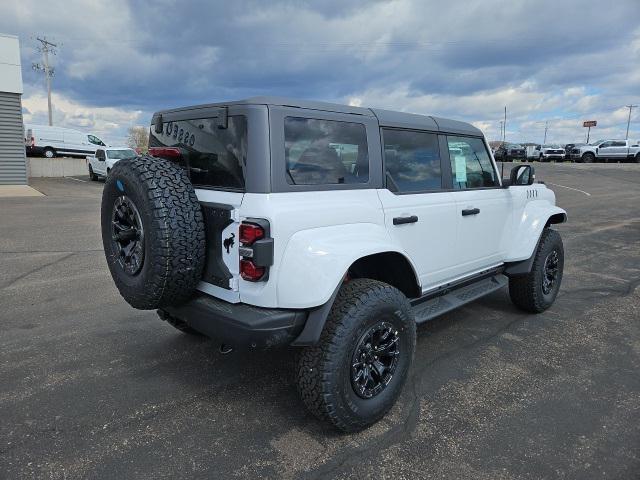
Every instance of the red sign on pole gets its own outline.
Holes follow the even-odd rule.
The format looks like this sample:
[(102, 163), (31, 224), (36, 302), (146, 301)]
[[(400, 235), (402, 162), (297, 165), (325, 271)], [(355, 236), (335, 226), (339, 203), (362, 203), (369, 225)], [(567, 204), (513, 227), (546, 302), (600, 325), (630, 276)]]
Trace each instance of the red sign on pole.
[(583, 123), (583, 127), (593, 127), (597, 126), (597, 121), (593, 120), (589, 121), (584, 121)]

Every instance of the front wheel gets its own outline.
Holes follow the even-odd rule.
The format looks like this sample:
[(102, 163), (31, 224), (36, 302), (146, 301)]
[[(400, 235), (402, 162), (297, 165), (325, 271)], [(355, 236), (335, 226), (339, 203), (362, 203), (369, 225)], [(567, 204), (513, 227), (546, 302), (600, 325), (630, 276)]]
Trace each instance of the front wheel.
[(415, 324), (408, 299), (397, 289), (385, 283), (368, 279), (355, 279), (343, 285), (337, 296), (318, 344), (304, 349), (299, 356), (296, 373), (298, 390), (305, 405), (315, 416), (330, 423), (338, 429), (347, 432), (361, 431), (381, 419), (395, 403), (405, 382), (413, 358), (416, 337)]
[(583, 164), (584, 163), (594, 163), (595, 161), (595, 155), (592, 153), (585, 153), (582, 157)]
[(49, 148), (45, 148), (44, 152), (43, 152), (45, 157), (48, 158), (54, 158), (55, 156), (55, 152), (53, 149)]
[(539, 241), (531, 271), (523, 276), (509, 278), (509, 292), (512, 302), (521, 309), (533, 313), (541, 313), (552, 305), (556, 298), (562, 281), (564, 261), (564, 253), (562, 239), (557, 231), (545, 228)]

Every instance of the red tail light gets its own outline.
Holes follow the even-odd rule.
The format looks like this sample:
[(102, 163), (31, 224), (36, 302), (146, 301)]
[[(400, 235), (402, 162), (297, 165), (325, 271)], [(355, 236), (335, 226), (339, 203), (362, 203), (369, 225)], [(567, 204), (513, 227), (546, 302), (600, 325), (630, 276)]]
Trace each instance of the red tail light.
[(248, 246), (252, 244), (257, 240), (264, 238), (265, 234), (264, 229), (260, 226), (255, 224), (247, 223), (242, 223), (239, 228), (239, 235), (241, 243)]
[(243, 259), (240, 262), (240, 271), (241, 277), (245, 280), (254, 282), (260, 280), (264, 276), (265, 272), (265, 267), (259, 267), (254, 264), (251, 260)]
[(182, 154), (179, 148), (171, 147), (152, 147), (148, 149), (149, 153), (153, 156), (167, 158), (181, 158)]

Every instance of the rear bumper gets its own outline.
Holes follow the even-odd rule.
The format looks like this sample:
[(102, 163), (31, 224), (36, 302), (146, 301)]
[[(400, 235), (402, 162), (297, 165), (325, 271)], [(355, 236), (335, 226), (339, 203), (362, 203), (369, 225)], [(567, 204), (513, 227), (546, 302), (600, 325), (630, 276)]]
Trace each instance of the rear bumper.
[(262, 308), (244, 304), (232, 304), (204, 294), (198, 294), (186, 303), (179, 306), (166, 307), (158, 312), (162, 319), (169, 315), (183, 321), (195, 330), (209, 337), (235, 348), (241, 348), (245, 347), (263, 349), (287, 345), (297, 338), (307, 321), (308, 311), (304, 310)]

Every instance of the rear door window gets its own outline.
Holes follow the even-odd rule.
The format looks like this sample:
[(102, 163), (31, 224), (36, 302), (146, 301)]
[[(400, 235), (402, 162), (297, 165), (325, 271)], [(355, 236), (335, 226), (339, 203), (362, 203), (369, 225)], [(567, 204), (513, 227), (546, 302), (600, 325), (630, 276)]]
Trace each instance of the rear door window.
[(369, 161), (365, 125), (360, 123), (297, 117), (285, 117), (284, 124), (286, 170), (288, 183), (296, 185), (321, 185), (367, 183), (369, 178)]
[(499, 186), (499, 184), (496, 173), (483, 140), (479, 138), (451, 136), (447, 136), (448, 147), (451, 164), (453, 187), (455, 189), (465, 189), (495, 187)]
[(387, 186), (390, 190), (400, 192), (417, 192), (442, 189), (441, 159), (440, 158), (438, 136), (433, 133), (394, 129), (383, 129), (385, 170), (387, 181)]
[(162, 132), (157, 133), (153, 125), (150, 130), (149, 147), (167, 147), (172, 148), (171, 154), (166, 157), (178, 162), (186, 170), (195, 187), (240, 191), (244, 191), (247, 156), (247, 119), (245, 115), (228, 116), (228, 128), (220, 129), (216, 117), (167, 122), (163, 124)]

